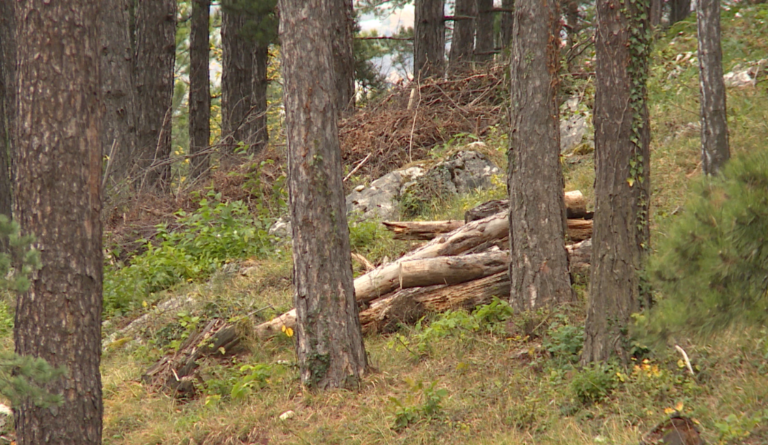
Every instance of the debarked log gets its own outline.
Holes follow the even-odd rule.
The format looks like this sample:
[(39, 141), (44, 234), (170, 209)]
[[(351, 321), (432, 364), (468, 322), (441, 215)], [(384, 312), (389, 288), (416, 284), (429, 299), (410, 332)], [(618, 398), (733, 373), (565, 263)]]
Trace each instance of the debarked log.
[(464, 221), (452, 220), (447, 220), (443, 221), (394, 221), (390, 222), (386, 221), (382, 222), (385, 227), (394, 233), (393, 238), (397, 240), (430, 240), (435, 238), (438, 234), (449, 233), (464, 225)]
[[(495, 200), (486, 202), (472, 209), (468, 210), (465, 214), (465, 222), (468, 223), (500, 212), (509, 210), (509, 199)], [(567, 218), (572, 219), (587, 218), (591, 215), (587, 212), (586, 201), (581, 191), (575, 190), (564, 193), (564, 198), (566, 209)]]

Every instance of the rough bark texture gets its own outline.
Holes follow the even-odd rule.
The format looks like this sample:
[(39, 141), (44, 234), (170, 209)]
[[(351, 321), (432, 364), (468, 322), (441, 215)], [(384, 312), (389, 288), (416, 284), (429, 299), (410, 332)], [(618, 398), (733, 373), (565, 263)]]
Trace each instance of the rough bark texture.
[[(450, 51), (449, 54), (449, 71), (452, 73), (459, 73), (470, 67), (474, 48), (475, 18), (477, 12), (476, 5), (476, 0), (456, 0), (455, 4), (454, 15), (458, 17), (453, 23), (453, 31)], [(472, 17), (470, 19), (463, 17)]]
[(660, 25), (663, 11), (663, 0), (651, 0), (651, 5), (650, 24), (653, 29), (657, 29)]
[(101, 444), (102, 409), (100, 372), (102, 288), (101, 207), (102, 106), (99, 74), (100, 54), (98, 15), (99, 2), (87, 0), (62, 0), (55, 2), (36, 0), (17, 3), (17, 38), (25, 44), (18, 48), (19, 90), (25, 92), (18, 100), (18, 136), (16, 216), (24, 234), (35, 234), (43, 266), (32, 278), (32, 287), (18, 298), (14, 332), (17, 354), (41, 357), (54, 366), (66, 366), (69, 374), (47, 385), (48, 389), (64, 398), (63, 408), (41, 408), (25, 402), (16, 407), (16, 431), (20, 445), (61, 444)]
[[(649, 239), (648, 222), (650, 153), (649, 148), (650, 136), (645, 83), (649, 42), (645, 41), (650, 2), (620, 3), (616, 0), (597, 0), (597, 21), (599, 25), (596, 40), (595, 148), (596, 168), (595, 190), (596, 204), (594, 221), (593, 252), (589, 302), (582, 359), (583, 363), (606, 360), (614, 353), (626, 359), (623, 333), (631, 314), (639, 308), (639, 279), (638, 274)], [(630, 44), (630, 30), (636, 30), (635, 43)]]
[(13, 177), (11, 168), (15, 144), (14, 129), (16, 105), (15, 101), (16, 95), (16, 74), (15, 13), (14, 2), (2, 1), (0, 5), (0, 129), (0, 214), (4, 214), (10, 218), (12, 213), (13, 190), (12, 186)]
[(105, 107), (102, 136), (103, 152), (110, 157), (108, 163), (109, 169), (105, 171), (111, 184), (121, 181), (130, 175), (133, 164), (136, 147), (136, 96), (134, 84), (134, 68), (129, 25), (130, 15), (128, 0), (115, 0), (103, 8), (99, 22), (100, 28), (102, 88), (103, 100)]
[(442, 77), (444, 71), (445, 34), (444, 17), (444, 8), (445, 0), (415, 0), (414, 37), (414, 78)]
[[(506, 48), (510, 45), (512, 37), (513, 25), (513, 13), (504, 11), (500, 14), (502, 14), (500, 27), (501, 27), (500, 43), (502, 48)], [(502, 0), (502, 9), (506, 10), (510, 10), (514, 8), (515, 4), (514, 0)]]
[(269, 59), (268, 45), (260, 43), (256, 43), (254, 47), (253, 56), (253, 71), (251, 105), (251, 111), (248, 118), (249, 122), (250, 134), (248, 138), (250, 145), (250, 153), (257, 154), (261, 152), (266, 146), (269, 140), (269, 134), (267, 124), (267, 96), (268, 80), (267, 71)]
[(294, 260), (294, 302), (297, 312), (296, 345), (301, 378), (306, 386), (319, 388), (342, 387), (353, 388), (358, 386), (361, 376), (367, 371), (367, 359), (362, 338), (354, 292), (348, 228), (342, 182), (342, 172), (334, 88), (332, 33), (330, 27), (332, 0), (282, 0), (280, 17), (286, 117), (286, 137), (288, 146), (289, 184)]
[(198, 178), (206, 172), (209, 166), (209, 156), (197, 154), (207, 149), (210, 143), (210, 92), (209, 69), (209, 26), (210, 0), (192, 0), (192, 14), (190, 28), (190, 72), (189, 79), (190, 83), (189, 98), (189, 151), (191, 156), (190, 163), (190, 178)]
[(564, 182), (559, 162), (560, 147), (559, 114), (557, 102), (560, 18), (559, 2), (550, 0), (518, 0), (514, 17), (511, 71), (511, 122), (508, 187), (510, 194), (510, 253), (511, 303), (521, 310), (534, 310), (543, 306), (570, 301), (572, 297), (565, 246), (566, 209), (563, 192)]
[(153, 163), (167, 160), (171, 152), (171, 122), (174, 75), (176, 16), (176, 0), (138, 0), (136, 11), (136, 28), (135, 83), (137, 94), (137, 138), (136, 161), (140, 174), (145, 175), (141, 185), (161, 189), (166, 187), (170, 178), (170, 164), (149, 168)]
[(476, 34), (475, 49), (475, 60), (482, 63), (493, 60), (495, 47), (494, 40), (494, 23), (493, 0), (476, 0), (477, 8)]
[(352, 0), (330, 0), (332, 41), (333, 49), (333, 65), (336, 89), (336, 110), (343, 115), (354, 109), (355, 101), (355, 75), (353, 47), (354, 14)]
[(222, 124), (222, 137), (229, 150), (233, 150), (238, 142), (246, 141), (248, 136), (248, 127), (245, 122), (251, 107), (251, 97), (254, 67), (252, 45), (244, 37), (240, 35), (240, 31), (246, 20), (243, 15), (223, 9), (221, 10), (222, 18), (221, 34), (222, 46), (222, 76), (221, 80), (222, 96), (221, 102)]
[(726, 109), (726, 92), (723, 78), (722, 55), (720, 40), (720, 0), (697, 0), (698, 50), (700, 71), (702, 163), (703, 172), (708, 175), (713, 175), (717, 173), (730, 157)]
[(689, 16), (691, 12), (691, 0), (669, 0), (670, 8), (669, 23), (670, 27), (673, 24), (683, 20)]

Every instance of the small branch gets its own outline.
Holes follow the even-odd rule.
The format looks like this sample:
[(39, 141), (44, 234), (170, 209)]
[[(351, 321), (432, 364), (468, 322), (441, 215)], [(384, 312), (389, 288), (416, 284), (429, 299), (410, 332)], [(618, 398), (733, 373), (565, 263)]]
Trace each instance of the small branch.
[(411, 41), (415, 40), (411, 37), (400, 37), (380, 36), (365, 36), (361, 37), (355, 37), (356, 40), (385, 40), (406, 41)]
[(454, 21), (469, 20), (473, 20), (477, 17), (473, 16), (445, 16), (443, 21)]
[(680, 346), (676, 345), (675, 344), (675, 349), (682, 355), (687, 368), (693, 377), (694, 376), (695, 376), (691, 363), (687, 354)]
[(371, 156), (373, 152), (370, 152), (363, 160), (359, 162), (357, 166), (348, 174), (344, 177), (342, 182), (345, 182), (355, 173), (366, 163)]

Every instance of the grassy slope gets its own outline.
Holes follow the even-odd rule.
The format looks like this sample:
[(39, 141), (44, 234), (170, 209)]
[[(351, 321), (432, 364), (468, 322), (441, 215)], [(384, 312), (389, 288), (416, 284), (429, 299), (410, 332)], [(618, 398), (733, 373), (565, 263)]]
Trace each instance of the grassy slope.
[[(554, 361), (535, 352), (542, 341), (567, 345), (583, 319), (583, 310), (575, 307), (543, 318), (540, 339), (529, 340), (513, 336), (461, 330), (427, 343), (415, 328), (406, 328), (400, 337), (368, 337), (365, 342), (374, 371), (358, 393), (342, 391), (314, 394), (306, 392), (297, 379), (291, 340), (284, 336), (253, 346), (253, 354), (236, 358), (235, 363), (208, 364), (209, 390), (197, 400), (182, 405), (163, 395), (153, 394), (138, 382), (141, 374), (162, 349), (152, 345), (126, 350), (108, 351), (104, 358), (105, 444), (221, 444), (268, 443), (272, 444), (391, 443), (541, 444), (636, 443), (644, 432), (665, 417), (664, 409), (683, 403), (683, 412), (700, 420), (708, 444), (735, 437), (754, 429), (753, 444), (768, 441), (768, 436), (758, 440), (760, 411), (768, 408), (768, 347), (766, 332), (729, 332), (705, 345), (681, 341), (699, 371), (697, 382), (688, 377), (673, 351), (657, 350), (648, 363), (638, 363), (622, 374), (612, 395), (598, 404), (579, 404), (570, 382), (588, 375), (568, 365), (566, 356)], [(683, 201), (688, 179), (698, 174), (698, 131), (688, 127), (698, 119), (696, 64), (691, 61), (673, 62), (681, 54), (695, 50), (695, 23), (687, 21), (676, 26), (658, 45), (651, 83), (651, 108), (654, 134), (653, 157), (654, 210), (657, 221), (668, 217)], [(256, 264), (251, 274), (184, 289), (207, 303), (204, 310), (226, 312), (238, 307), (259, 308), (270, 305), (278, 309), (290, 306), (290, 263), (287, 258)], [(756, 149), (768, 140), (767, 81), (763, 81), (757, 89), (729, 90), (729, 121), (734, 152)], [(725, 71), (740, 61), (768, 58), (768, 7), (742, 11), (738, 18), (733, 11), (724, 14)], [(424, 217), (460, 217), (462, 210), (489, 196), (469, 196), (427, 212)], [(591, 161), (568, 169), (569, 187), (588, 191), (592, 184)], [(429, 395), (417, 382), (448, 390), (433, 415), (419, 414)], [(232, 383), (242, 382), (245, 375), (257, 375), (253, 389), (237, 401), (230, 398)], [(392, 428), (398, 414), (417, 413), (408, 429)], [(375, 258), (387, 254), (383, 250), (364, 246), (360, 249)], [(278, 416), (291, 409), (297, 415), (283, 422)], [(163, 332), (149, 332), (146, 337), (159, 339)], [(370, 239), (375, 241), (382, 236), (371, 229)], [(277, 311), (269, 308), (258, 316)], [(678, 66), (683, 70), (670, 78)]]

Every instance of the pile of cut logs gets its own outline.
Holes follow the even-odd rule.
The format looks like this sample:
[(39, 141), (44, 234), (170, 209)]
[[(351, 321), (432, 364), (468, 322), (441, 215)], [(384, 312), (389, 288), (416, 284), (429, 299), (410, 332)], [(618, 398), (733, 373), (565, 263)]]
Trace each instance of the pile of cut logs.
[[(395, 261), (381, 265), (354, 280), (356, 300), (360, 306), (360, 320), (364, 334), (392, 332), (400, 323), (413, 323), (429, 312), (443, 312), (449, 309), (471, 308), (491, 302), (492, 297), (506, 298), (510, 291), (508, 269), (509, 202), (504, 200), (487, 202), (467, 212), (465, 221), (387, 222), (382, 223), (394, 233), (394, 239), (431, 240)], [(144, 378), (164, 387), (183, 392), (181, 382), (188, 380), (197, 360), (210, 353), (227, 353), (240, 342), (234, 328), (224, 323), (212, 324), (173, 357), (167, 357), (148, 371)], [(592, 225), (591, 216), (586, 211), (586, 203), (580, 191), (565, 193), (568, 222), (567, 236), (571, 243), (566, 245), (571, 273), (583, 273), (590, 266)], [(296, 326), (296, 311), (292, 310), (254, 328), (258, 337), (265, 338)], [(214, 347), (201, 348), (199, 339)]]

